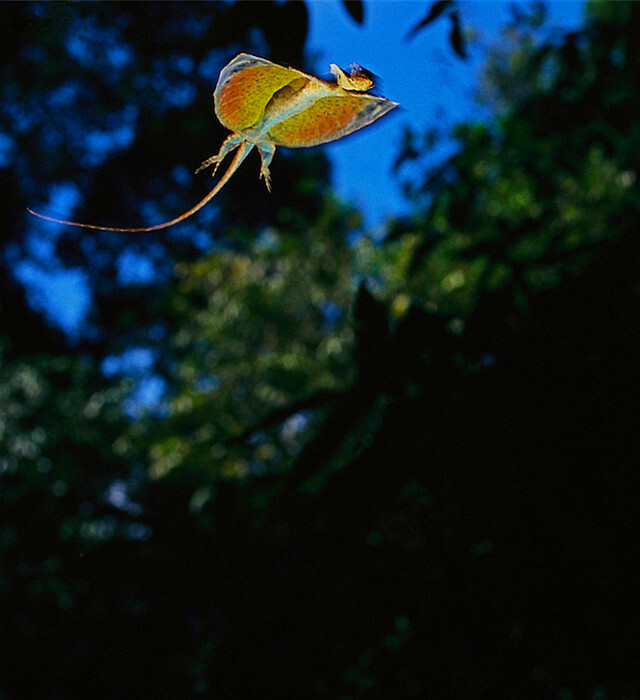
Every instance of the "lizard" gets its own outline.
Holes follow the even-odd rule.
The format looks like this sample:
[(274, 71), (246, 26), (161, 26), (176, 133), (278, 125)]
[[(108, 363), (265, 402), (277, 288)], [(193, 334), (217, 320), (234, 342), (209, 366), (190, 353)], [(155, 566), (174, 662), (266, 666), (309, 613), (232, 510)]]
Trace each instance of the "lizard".
[(148, 227), (120, 228), (62, 220), (28, 209), (29, 213), (51, 222), (90, 229), (125, 232), (145, 232), (163, 229), (185, 220), (201, 209), (221, 190), (255, 146), (261, 157), (260, 175), (269, 192), (271, 188), (269, 167), (277, 146), (294, 148), (314, 146), (339, 139), (373, 122), (397, 106), (396, 102), (367, 93), (374, 87), (372, 74), (356, 64), (351, 65), (349, 74), (334, 64), (329, 65), (336, 82), (326, 81), (293, 68), (283, 66), (262, 58), (241, 52), (222, 69), (213, 95), (215, 113), (221, 124), (232, 132), (223, 143), (218, 153), (202, 162), (195, 174), (213, 165), (212, 177), (229, 152), (237, 151), (229, 166), (212, 190), (196, 205), (174, 219)]

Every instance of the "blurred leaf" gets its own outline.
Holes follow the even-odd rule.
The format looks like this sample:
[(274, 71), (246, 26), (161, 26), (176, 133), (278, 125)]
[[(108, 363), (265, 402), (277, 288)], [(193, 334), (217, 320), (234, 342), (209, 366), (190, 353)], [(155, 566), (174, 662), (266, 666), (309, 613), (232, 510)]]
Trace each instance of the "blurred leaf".
[(414, 161), (421, 155), (416, 145), (417, 135), (408, 125), (403, 126), (402, 139), (398, 150), (398, 154), (395, 159), (391, 170), (395, 173), (399, 170), (401, 166), (407, 162)]
[(414, 250), (409, 270), (412, 274), (417, 271), (425, 259), (434, 249), (440, 240), (440, 237), (434, 233), (423, 234), (423, 239), (418, 246)]
[(466, 46), (466, 41), (461, 29), (460, 17), (458, 11), (454, 11), (450, 15), (451, 22), (450, 41), (452, 47), (455, 52), (461, 59), (466, 60), (468, 57)]
[(423, 29), (443, 14), (445, 11), (450, 9), (455, 6), (454, 0), (436, 0), (431, 6), (425, 17), (416, 24), (406, 35), (406, 40), (411, 40)]
[(414, 221), (409, 217), (402, 217), (400, 218), (395, 218), (389, 221), (385, 238), (385, 244), (399, 239), (415, 230), (416, 226)]
[(364, 21), (364, 4), (363, 0), (342, 0), (343, 5), (348, 13), (354, 21), (358, 24), (362, 25)]

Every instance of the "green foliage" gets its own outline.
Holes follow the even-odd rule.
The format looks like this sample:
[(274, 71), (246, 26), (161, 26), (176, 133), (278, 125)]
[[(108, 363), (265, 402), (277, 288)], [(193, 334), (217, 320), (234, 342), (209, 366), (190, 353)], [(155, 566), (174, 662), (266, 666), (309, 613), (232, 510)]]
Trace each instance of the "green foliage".
[[(126, 465), (118, 460), (111, 448), (125, 427), (119, 405), (128, 389), (124, 386), (106, 384), (91, 362), (63, 356), (40, 356), (0, 362), (0, 583), (3, 626), (11, 632), (11, 648), (3, 648), (3, 665), (7, 669), (31, 656), (31, 641), (47, 636), (52, 625), (65, 627), (87, 592), (87, 580), (79, 571), (78, 563), (85, 552), (114, 539), (129, 540), (137, 538), (135, 522), (98, 496), (118, 474), (126, 473)], [(45, 660), (42, 668), (48, 668), (50, 662)]]
[[(217, 251), (193, 264), (181, 264), (177, 269), (175, 289), (170, 293), (168, 314), (174, 318), (175, 332), (170, 341), (170, 350), (179, 360), (170, 381), (173, 391), (168, 404), (170, 418), (159, 426), (159, 434), (149, 448), (150, 474), (159, 479), (178, 466), (215, 476), (240, 477), (282, 469), (297, 450), (300, 428), (294, 419), (277, 426), (276, 432), (258, 430), (252, 437), (250, 448), (228, 444), (243, 432), (258, 425), (265, 416), (319, 393), (340, 390), (351, 381), (350, 351), (354, 336), (347, 317), (347, 309), (354, 287), (351, 269), (352, 252), (346, 241), (359, 224), (359, 217), (327, 201), (315, 221), (284, 221), (283, 225), (266, 227), (240, 251)], [(194, 433), (188, 426), (199, 426)]]
[[(457, 128), (458, 153), (406, 187), (415, 198), (415, 216), (389, 224), (381, 241), (363, 232), (358, 214), (336, 203), (325, 191), (327, 172), (322, 157), (281, 159), (285, 196), (264, 206), (241, 177), (216, 214), (216, 246), (197, 244), (201, 221), (181, 240), (144, 238), (125, 244), (157, 267), (151, 283), (123, 284), (116, 264), (124, 239), (82, 234), (56, 249), (62, 260), (86, 270), (96, 291), (92, 338), (64, 350), (24, 340), (29, 323), (52, 346), (61, 340), (27, 317), (22, 299), (2, 300), (4, 361), (0, 367), (1, 620), (11, 639), (1, 655), (1, 690), (9, 697), (127, 697), (143, 691), (153, 697), (562, 697), (635, 698), (639, 688), (635, 580), (628, 574), (636, 551), (640, 306), (638, 158), (640, 135), (637, 124), (639, 5), (605, 2), (590, 6), (584, 30), (540, 44), (540, 13), (516, 18), (502, 52), (495, 51), (485, 74), (496, 120)], [(20, 13), (57, 12), (62, 30), (83, 17), (127, 38), (147, 30), (122, 88), (125, 100), (159, 56), (192, 56), (200, 67), (209, 35), (234, 42), (259, 25), (266, 43), (281, 43), (282, 13), (294, 13), (305, 37), (300, 4), (239, 5), (123, 6), (106, 21), (103, 6), (25, 6)], [(174, 185), (154, 180), (152, 161), (177, 162), (202, 139), (204, 126), (167, 114), (147, 115), (159, 134), (177, 128), (168, 154), (139, 136), (88, 185), (87, 219), (106, 182), (121, 170), (135, 211), (156, 187), (169, 208)], [(100, 373), (102, 359), (143, 346), (155, 354), (149, 373), (162, 374), (166, 391), (154, 407), (132, 413), (128, 385)], [(40, 90), (21, 72), (20, 89), (49, 94), (65, 66), (107, 84), (108, 70), (80, 66), (34, 21), (26, 46), (41, 45), (49, 58)], [(16, 253), (8, 233), (1, 271), (5, 290)], [(402, 160), (421, 161), (420, 140), (408, 133)], [(16, 193), (31, 188), (17, 166), (11, 180)], [(52, 152), (63, 166), (72, 140)]]

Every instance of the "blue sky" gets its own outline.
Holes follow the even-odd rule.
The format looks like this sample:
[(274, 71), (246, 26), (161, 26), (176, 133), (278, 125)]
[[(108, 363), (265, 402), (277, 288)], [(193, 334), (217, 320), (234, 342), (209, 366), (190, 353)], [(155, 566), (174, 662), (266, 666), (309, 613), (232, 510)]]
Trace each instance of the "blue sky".
[[(396, 110), (374, 124), (343, 140), (324, 146), (333, 163), (334, 185), (339, 193), (365, 212), (367, 224), (375, 227), (386, 217), (408, 212), (408, 205), (401, 197), (397, 180), (391, 176), (391, 167), (396, 156), (403, 126), (408, 125), (420, 132), (437, 124), (443, 127), (461, 121), (482, 118), (483, 112), (474, 100), (474, 90), (487, 48), (499, 40), (500, 29), (510, 18), (511, 1), (461, 1), (459, 5), (465, 31), (471, 28), (478, 37), (470, 46), (470, 59), (465, 62), (455, 56), (448, 42), (449, 22), (443, 17), (431, 24), (409, 42), (405, 38), (408, 31), (426, 14), (433, 0), (365, 0), (365, 23), (362, 28), (352, 20), (338, 0), (317, 0), (309, 4), (310, 30), (307, 46), (309, 57), (318, 57), (314, 62), (319, 73), (327, 73), (330, 62), (346, 67), (355, 62), (374, 72), (380, 79), (379, 93), (401, 104), (402, 110)], [(580, 26), (585, 4), (580, 0), (564, 0), (547, 3), (549, 28), (568, 29)], [(526, 8), (529, 3), (516, 3)]]
[[(470, 58), (466, 63), (455, 56), (448, 42), (449, 23), (444, 17), (430, 25), (408, 43), (406, 34), (427, 12), (433, 0), (365, 0), (365, 24), (361, 27), (350, 18), (340, 0), (315, 0), (307, 3), (311, 20), (306, 50), (318, 75), (327, 75), (330, 62), (346, 67), (355, 61), (380, 77), (379, 92), (402, 106), (374, 124), (345, 139), (323, 146), (333, 165), (333, 182), (338, 194), (364, 212), (366, 225), (373, 230), (388, 217), (407, 213), (410, 207), (400, 194), (398, 181), (390, 171), (397, 153), (403, 128), (406, 124), (420, 133), (435, 125), (445, 129), (460, 121), (483, 118), (483, 112), (474, 99), (474, 91), (487, 48), (499, 40), (500, 29), (510, 18), (511, 2), (459, 1), (464, 30), (473, 30), (476, 38), (470, 46)], [(52, 269), (39, 264), (37, 258), (50, 258), (47, 250), (37, 250), (35, 262), (22, 262), (17, 271), (37, 306), (44, 306), (52, 319), (68, 331), (73, 331), (82, 319), (90, 301), (85, 281), (79, 272)], [(549, 27), (560, 29), (574, 28), (580, 25), (584, 7), (582, 0), (547, 3)], [(65, 212), (79, 195), (75, 188), (63, 188), (52, 198), (51, 210)], [(41, 247), (47, 242), (41, 235), (42, 221), (34, 228), (29, 243)], [(434, 162), (444, 154), (441, 150), (434, 154)]]

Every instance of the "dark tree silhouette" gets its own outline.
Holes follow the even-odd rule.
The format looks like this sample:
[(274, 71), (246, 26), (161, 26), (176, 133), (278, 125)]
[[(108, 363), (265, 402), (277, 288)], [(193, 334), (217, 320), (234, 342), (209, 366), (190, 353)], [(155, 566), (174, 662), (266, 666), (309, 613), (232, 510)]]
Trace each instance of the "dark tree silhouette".
[[(636, 605), (637, 483), (640, 312), (638, 83), (640, 4), (592, 3), (581, 30), (540, 44), (538, 13), (519, 15), (485, 70), (485, 90), (496, 113), (492, 123), (460, 125), (458, 153), (405, 187), (415, 199), (415, 216), (389, 224), (387, 239), (378, 245), (362, 234), (360, 217), (326, 192), (327, 166), (321, 154), (303, 154), (273, 163), (282, 194), (260, 198), (255, 173), (239, 174), (217, 206), (186, 230), (136, 238), (68, 231), (33, 233), (22, 207), (39, 197), (69, 204), (49, 183), (76, 182), (83, 196), (75, 217), (115, 224), (163, 217), (197, 198), (199, 184), (183, 177), (184, 162), (201, 162), (203, 142), (215, 149), (223, 137), (209, 109), (216, 71), (240, 46), (301, 67), (307, 15), (302, 3), (127, 4), (0, 6), (3, 47), (0, 117), (14, 154), (2, 177), (11, 207), (3, 208), (0, 365), (0, 692), (9, 698), (230, 697), (639, 698), (640, 676)], [(21, 259), (74, 267), (85, 272), (95, 300), (84, 340), (73, 345), (51, 329), (11, 285)], [(143, 347), (155, 352), (153, 377), (164, 376), (165, 399), (143, 414), (126, 381), (108, 378), (117, 353)], [(407, 133), (397, 169), (410, 159), (414, 170), (435, 137)], [(153, 274), (125, 281), (122, 258), (125, 252)], [(426, 25), (454, 4), (439, 3), (422, 21)], [(347, 6), (357, 22), (363, 5)], [(285, 19), (299, 30), (281, 32)]]

